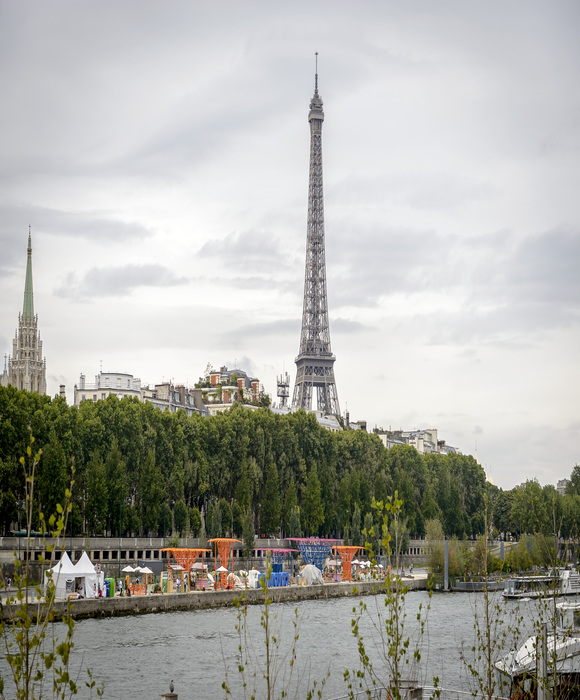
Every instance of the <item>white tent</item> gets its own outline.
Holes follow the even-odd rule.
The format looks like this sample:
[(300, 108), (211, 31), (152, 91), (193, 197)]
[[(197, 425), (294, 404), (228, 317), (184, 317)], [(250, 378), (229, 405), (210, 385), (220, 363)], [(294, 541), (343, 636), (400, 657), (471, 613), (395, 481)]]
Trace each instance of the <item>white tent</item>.
[(83, 552), (81, 557), (74, 567), (74, 574), (76, 582), (82, 596), (86, 598), (93, 598), (98, 597), (99, 590), (103, 588), (104, 582), (104, 576), (103, 572), (97, 573), (95, 567), (90, 560), (86, 552)]
[(304, 567), (299, 575), (306, 580), (307, 585), (319, 584), (323, 583), (322, 573), (316, 566), (312, 565), (306, 565)]
[[(60, 561), (50, 570), (50, 577), (55, 587), (55, 598), (66, 598), (68, 594), (74, 591), (75, 575), (75, 566), (73, 565), (66, 550), (62, 555)], [(45, 592), (48, 585), (49, 577), (49, 572), (47, 571), (44, 576), (44, 582)]]

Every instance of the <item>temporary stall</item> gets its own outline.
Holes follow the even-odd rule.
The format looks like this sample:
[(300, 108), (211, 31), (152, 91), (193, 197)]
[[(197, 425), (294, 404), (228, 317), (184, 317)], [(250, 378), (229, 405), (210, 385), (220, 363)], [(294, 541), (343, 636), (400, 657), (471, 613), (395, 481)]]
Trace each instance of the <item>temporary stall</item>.
[(259, 588), (259, 576), (260, 572), (254, 568), (249, 571), (247, 575), (248, 585), (249, 588)]
[(98, 597), (99, 591), (103, 589), (104, 583), (104, 572), (97, 573), (95, 567), (90, 560), (86, 552), (83, 552), (81, 558), (74, 566), (75, 585), (81, 596), (87, 598), (93, 598)]
[(44, 574), (44, 587), (46, 592), (50, 579), (55, 587), (55, 597), (58, 599), (65, 599), (70, 593), (74, 592), (75, 584), (75, 568), (67, 552), (65, 551), (55, 566)]
[(307, 585), (322, 584), (323, 582), (322, 572), (315, 566), (311, 564), (304, 566), (300, 574), (300, 577), (305, 580)]

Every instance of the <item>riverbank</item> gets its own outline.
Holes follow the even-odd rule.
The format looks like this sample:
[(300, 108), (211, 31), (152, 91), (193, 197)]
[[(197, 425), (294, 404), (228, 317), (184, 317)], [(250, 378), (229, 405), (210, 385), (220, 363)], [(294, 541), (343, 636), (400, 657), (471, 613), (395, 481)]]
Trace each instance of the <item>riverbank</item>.
[[(233, 606), (243, 596), (246, 603), (252, 605), (263, 604), (265, 595), (263, 589), (258, 589), (207, 591), (194, 591), (186, 593), (160, 594), (140, 596), (70, 600), (70, 608), (75, 619), (100, 618), (182, 610), (192, 610)], [(319, 585), (269, 588), (268, 592), (273, 602), (296, 602), (304, 600), (327, 599), (366, 595), (381, 594), (382, 585), (380, 581), (360, 581), (356, 582), (326, 583)], [(414, 577), (405, 577), (402, 582), (412, 590), (427, 590), (427, 576), (418, 575)], [(60, 619), (69, 612), (69, 601), (56, 601), (53, 610), (55, 619)], [(2, 620), (9, 620), (15, 613), (17, 606), (2, 605)], [(43, 603), (29, 603), (29, 612), (34, 617), (38, 608)]]

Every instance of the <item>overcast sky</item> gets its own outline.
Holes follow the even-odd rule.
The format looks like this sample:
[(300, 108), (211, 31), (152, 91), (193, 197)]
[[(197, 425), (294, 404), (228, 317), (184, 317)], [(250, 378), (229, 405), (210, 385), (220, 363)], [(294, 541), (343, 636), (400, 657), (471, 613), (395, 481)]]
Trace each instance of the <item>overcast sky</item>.
[(554, 484), (580, 462), (580, 40), (580, 5), (577, 1), (425, 2), (238, 2), (0, 0), (0, 350), (9, 354), (23, 297), (28, 226), (32, 226), (34, 290), (51, 396), (65, 383), (69, 400), (82, 371), (91, 382), (99, 370), (126, 371), (151, 384), (169, 379), (193, 385), (208, 364), (238, 366), (261, 379), (266, 391), (275, 396), (277, 374), (288, 371), (294, 384), (301, 323), (306, 235), (309, 144), (308, 108), (314, 85), (314, 52), (319, 51), (319, 90), (324, 103), (323, 148), (328, 299), (337, 388), (342, 411), (383, 429), (437, 427), (441, 439), (478, 458), (497, 484), (507, 489), (528, 478)]

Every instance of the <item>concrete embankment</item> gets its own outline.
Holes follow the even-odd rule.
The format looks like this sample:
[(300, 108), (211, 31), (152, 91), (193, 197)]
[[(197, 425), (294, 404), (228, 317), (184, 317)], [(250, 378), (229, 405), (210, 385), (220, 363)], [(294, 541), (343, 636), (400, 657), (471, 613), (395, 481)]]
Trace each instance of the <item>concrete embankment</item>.
[[(241, 600), (242, 596), (247, 604), (260, 604), (264, 602), (264, 592), (260, 589), (248, 589), (244, 590), (191, 592), (183, 594), (158, 594), (146, 596), (140, 596), (75, 600), (71, 602), (72, 615), (76, 619), (127, 615), (180, 610), (193, 610), (234, 605), (235, 600)], [(269, 588), (269, 595), (274, 602), (294, 602), (313, 599), (328, 599), (342, 597), (380, 594), (382, 590), (381, 582), (373, 581), (351, 583), (326, 583), (321, 585), (303, 586), (291, 586), (280, 588)], [(425, 590), (427, 586), (427, 578), (404, 579), (404, 584), (412, 590)], [(54, 619), (59, 619), (68, 612), (68, 602), (58, 600), (54, 605)], [(2, 619), (9, 619), (16, 607), (2, 606)], [(30, 614), (35, 616), (39, 604), (33, 603), (28, 605)]]

